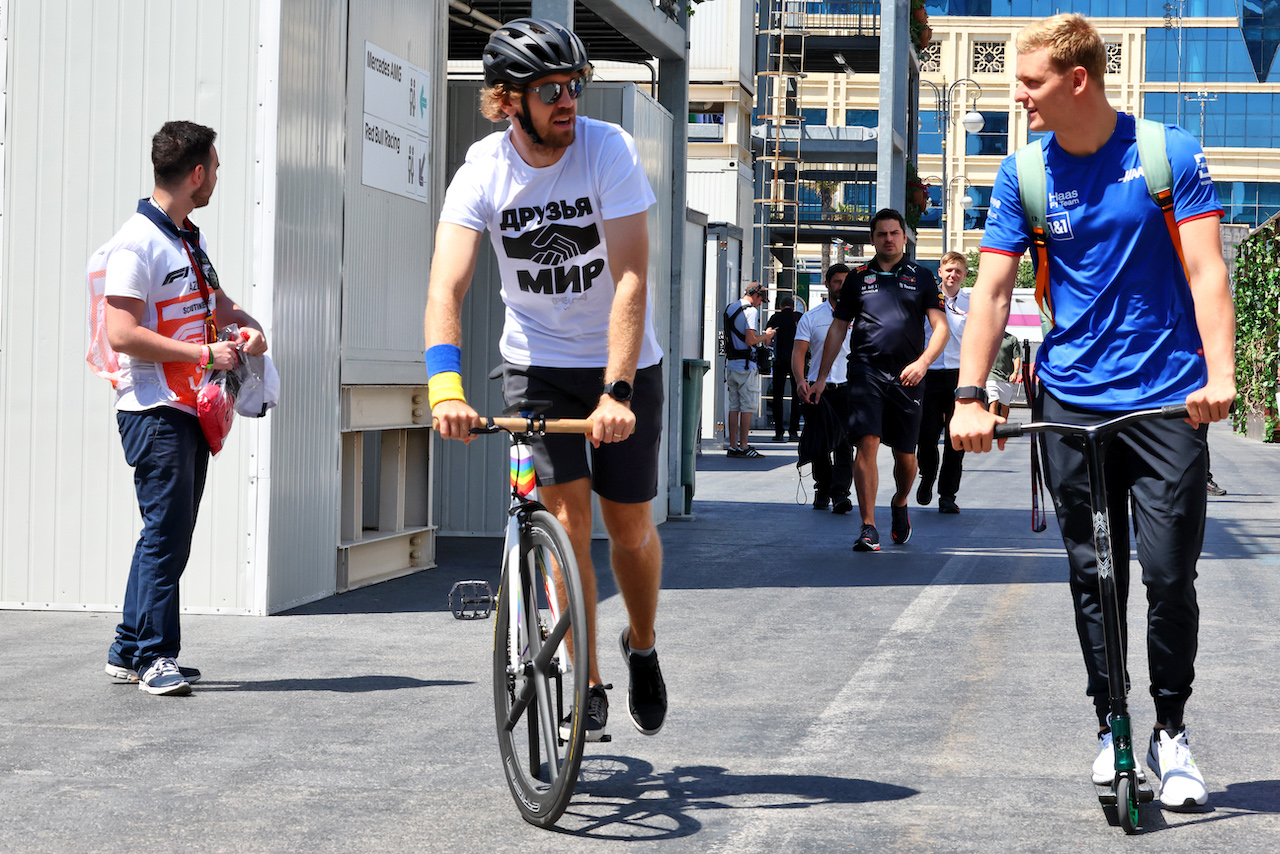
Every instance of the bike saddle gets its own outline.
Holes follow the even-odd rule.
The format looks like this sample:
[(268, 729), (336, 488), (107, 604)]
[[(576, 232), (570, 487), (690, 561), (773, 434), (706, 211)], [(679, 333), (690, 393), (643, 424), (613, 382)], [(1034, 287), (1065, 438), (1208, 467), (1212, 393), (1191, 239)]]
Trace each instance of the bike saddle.
[(511, 416), (531, 417), (543, 413), (552, 406), (552, 402), (544, 400), (534, 400), (520, 399), (504, 408), (503, 415)]

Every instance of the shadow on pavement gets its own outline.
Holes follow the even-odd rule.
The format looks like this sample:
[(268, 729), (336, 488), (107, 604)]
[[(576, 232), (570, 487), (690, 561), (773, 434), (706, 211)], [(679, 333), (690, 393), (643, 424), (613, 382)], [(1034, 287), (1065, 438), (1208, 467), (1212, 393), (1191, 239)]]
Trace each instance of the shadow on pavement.
[(359, 693), (417, 688), (458, 686), (475, 684), (468, 680), (422, 680), (409, 677), (377, 675), (360, 676), (307, 679), (287, 679), (256, 681), (203, 681), (199, 683), (201, 693), (212, 691), (226, 692), (279, 691), (327, 691), (339, 693)]
[(681, 838), (697, 833), (703, 825), (690, 814), (700, 810), (757, 809), (802, 809), (825, 804), (854, 804), (906, 799), (919, 793), (914, 789), (866, 780), (803, 774), (734, 774), (718, 766), (686, 766), (659, 773), (645, 760), (618, 756), (589, 756), (583, 761), (575, 797), (556, 829), (563, 833), (590, 838), (641, 841)]

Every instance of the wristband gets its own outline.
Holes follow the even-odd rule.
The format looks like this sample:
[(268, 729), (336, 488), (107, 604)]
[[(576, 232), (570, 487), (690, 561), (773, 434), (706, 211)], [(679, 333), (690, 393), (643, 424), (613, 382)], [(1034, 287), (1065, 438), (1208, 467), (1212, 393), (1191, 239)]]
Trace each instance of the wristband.
[(457, 400), (465, 402), (460, 373), (453, 371), (449, 371), (434, 374), (428, 381), (429, 404), (433, 409), (438, 403), (448, 400)]
[(208, 345), (201, 345), (200, 354), (198, 363), (202, 368), (207, 369), (212, 366), (213, 356), (211, 349)]
[(426, 366), (429, 380), (438, 374), (450, 373), (461, 374), (461, 352), (458, 346), (450, 344), (438, 344), (431, 347), (424, 352), (424, 359)]

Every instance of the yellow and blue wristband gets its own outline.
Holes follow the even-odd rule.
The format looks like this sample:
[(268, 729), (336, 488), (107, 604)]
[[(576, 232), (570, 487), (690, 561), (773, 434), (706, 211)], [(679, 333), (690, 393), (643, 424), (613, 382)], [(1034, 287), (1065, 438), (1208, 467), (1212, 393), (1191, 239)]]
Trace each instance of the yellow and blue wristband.
[(459, 400), (465, 402), (461, 378), (461, 352), (458, 346), (450, 344), (437, 344), (425, 351), (424, 358), (428, 375), (429, 405), (433, 408), (440, 402), (448, 400)]

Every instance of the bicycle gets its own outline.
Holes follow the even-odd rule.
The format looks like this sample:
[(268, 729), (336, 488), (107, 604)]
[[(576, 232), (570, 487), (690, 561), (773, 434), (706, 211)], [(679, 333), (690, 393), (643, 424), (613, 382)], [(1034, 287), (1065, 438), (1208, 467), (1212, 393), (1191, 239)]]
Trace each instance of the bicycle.
[(508, 433), (511, 440), (511, 502), (504, 545), (502, 575), (497, 599), (493, 651), (493, 684), (496, 725), (503, 773), (524, 820), (541, 827), (553, 826), (567, 808), (577, 782), (585, 741), (586, 709), (590, 668), (586, 610), (578, 568), (569, 538), (557, 518), (529, 495), (535, 487), (530, 437), (547, 433), (591, 433), (592, 421), (583, 419), (548, 419), (539, 413), (550, 405), (540, 401), (519, 401), (506, 409), (507, 417), (484, 417), (484, 426), (471, 429), (472, 434)]
[(1142, 420), (1187, 418), (1186, 405), (1177, 404), (1133, 412), (1089, 426), (1054, 422), (1004, 423), (995, 425), (994, 438), (999, 439), (1046, 432), (1082, 438), (1090, 488), (1090, 500), (1094, 523), (1093, 539), (1097, 558), (1098, 579), (1111, 708), (1110, 722), (1115, 754), (1115, 776), (1111, 785), (1098, 785), (1099, 802), (1105, 807), (1115, 806), (1121, 827), (1127, 835), (1141, 830), (1139, 805), (1154, 800), (1154, 792), (1140, 780), (1132, 745), (1131, 721), (1127, 706), (1126, 672), (1121, 639), (1121, 617), (1113, 567), (1111, 530), (1103, 468), (1106, 444), (1110, 437), (1124, 428)]

